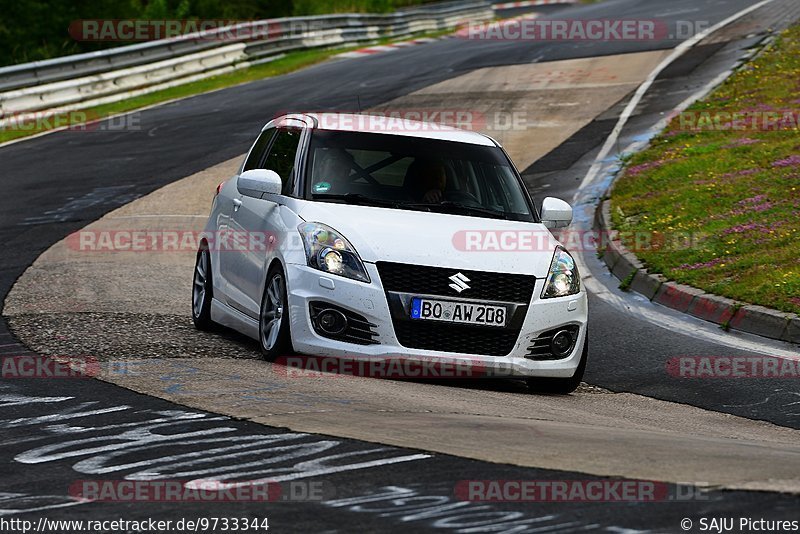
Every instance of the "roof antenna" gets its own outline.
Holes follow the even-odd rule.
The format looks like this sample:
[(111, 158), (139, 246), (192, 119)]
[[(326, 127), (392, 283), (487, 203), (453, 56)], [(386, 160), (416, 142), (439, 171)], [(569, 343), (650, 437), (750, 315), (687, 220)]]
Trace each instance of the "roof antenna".
[(362, 110), (361, 109), (360, 97), (359, 95), (355, 95), (357, 96), (357, 105), (358, 113), (360, 114)]

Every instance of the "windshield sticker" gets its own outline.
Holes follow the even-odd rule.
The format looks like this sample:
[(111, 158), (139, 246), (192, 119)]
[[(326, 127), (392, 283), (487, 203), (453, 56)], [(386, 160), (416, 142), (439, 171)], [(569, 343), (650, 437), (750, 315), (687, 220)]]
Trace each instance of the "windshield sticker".
[(328, 182), (319, 182), (313, 185), (313, 192), (316, 193), (324, 193), (328, 192), (331, 188), (331, 184)]

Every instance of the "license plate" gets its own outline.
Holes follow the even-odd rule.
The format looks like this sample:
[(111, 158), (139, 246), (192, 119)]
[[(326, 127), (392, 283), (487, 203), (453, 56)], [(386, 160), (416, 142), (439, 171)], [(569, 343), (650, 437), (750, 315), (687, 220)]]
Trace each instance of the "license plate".
[(420, 320), (428, 320), (498, 327), (505, 327), (507, 318), (507, 309), (503, 306), (489, 305), (417, 298), (412, 298), (411, 319)]

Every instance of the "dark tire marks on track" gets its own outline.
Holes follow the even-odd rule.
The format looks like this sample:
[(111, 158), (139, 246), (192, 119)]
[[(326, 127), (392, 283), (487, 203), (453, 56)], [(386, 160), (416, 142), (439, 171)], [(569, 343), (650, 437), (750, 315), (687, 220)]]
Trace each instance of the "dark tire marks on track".
[[(705, 492), (693, 487), (666, 486), (669, 495), (687, 497), (653, 502), (614, 501), (580, 502), (466, 502), (454, 495), (461, 480), (607, 481), (614, 480), (566, 472), (492, 464), (444, 455), (428, 456), (423, 452), (318, 435), (301, 434), (191, 410), (182, 410), (172, 404), (91, 380), (70, 380), (73, 397), (57, 399), (50, 384), (39, 381), (20, 386), (4, 384), (0, 391), (0, 426), (3, 432), (2, 455), (17, 460), (5, 466), (0, 504), (0, 518), (15, 510), (33, 510), (12, 515), (35, 521), (40, 517), (76, 520), (177, 520), (181, 518), (224, 517), (269, 518), (273, 531), (350, 531), (357, 526), (360, 531), (516, 532), (533, 531), (561, 532), (592, 531), (621, 532), (628, 530), (675, 531), (680, 518), (702, 515), (735, 516), (746, 514), (773, 519), (791, 519), (796, 515), (797, 497), (755, 492)], [(270, 479), (280, 483), (322, 480), (323, 499), (303, 502), (151, 502), (130, 501), (75, 504), (68, 496), (70, 486), (85, 480), (189, 480), (205, 476), (245, 480)], [(352, 470), (363, 461), (412, 459), (407, 462)], [(337, 467), (345, 470), (307, 478), (315, 472), (334, 471)]]

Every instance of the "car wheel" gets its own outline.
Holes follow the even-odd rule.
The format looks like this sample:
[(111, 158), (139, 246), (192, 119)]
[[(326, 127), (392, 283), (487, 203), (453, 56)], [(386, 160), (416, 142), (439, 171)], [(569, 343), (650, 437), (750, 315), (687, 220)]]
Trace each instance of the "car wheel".
[(588, 333), (584, 343), (580, 362), (575, 372), (572, 377), (566, 378), (536, 377), (528, 378), (527, 383), (529, 390), (534, 393), (568, 394), (574, 391), (580, 384), (584, 374), (588, 357)]
[(261, 303), (259, 327), (259, 335), (262, 357), (268, 361), (273, 361), (281, 355), (286, 355), (291, 349), (291, 342), (289, 322), (287, 289), (285, 276), (282, 269), (277, 265), (270, 269)]
[(210, 330), (213, 325), (210, 313), (213, 287), (212, 283), (210, 253), (205, 247), (198, 250), (193, 279), (192, 304), (192, 316), (194, 324), (197, 329), (205, 331)]

